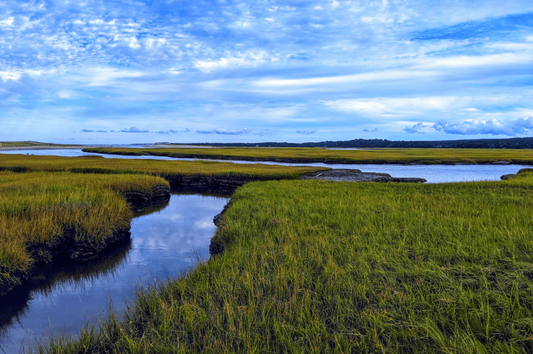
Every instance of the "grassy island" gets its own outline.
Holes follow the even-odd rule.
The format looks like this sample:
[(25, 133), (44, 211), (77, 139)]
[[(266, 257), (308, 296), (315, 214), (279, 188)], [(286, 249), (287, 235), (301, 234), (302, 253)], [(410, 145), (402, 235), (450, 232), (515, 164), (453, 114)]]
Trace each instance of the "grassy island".
[(303, 163), (321, 162), (328, 163), (378, 164), (487, 164), (504, 162), (522, 164), (533, 164), (533, 150), (520, 149), (516, 150), (506, 149), (382, 149), (341, 150), (318, 148), (146, 148), (142, 149), (134, 148), (86, 148), (82, 151), (122, 155), (149, 155), (166, 156), (180, 158), (192, 158), (230, 160), (269, 161)]
[(279, 353), (283, 352), (382, 353), (525, 353), (533, 350), (533, 174), (527, 172), (506, 181), (426, 185), (412, 184), (349, 183), (314, 181), (273, 181), (247, 184), (236, 191), (214, 238), (225, 250), (198, 267), (185, 277), (160, 284), (139, 294), (124, 316), (110, 316), (100, 329), (83, 330), (78, 340), (56, 340), (36, 350), (49, 353), (234, 352)]
[(128, 175), (113, 176), (105, 175), (94, 175), (90, 176), (70, 173), (45, 173), (41, 172), (27, 173), (0, 172), (0, 292), (4, 293), (24, 282), (35, 266), (52, 262), (55, 254), (62, 251), (66, 247), (70, 247), (75, 252), (82, 248), (95, 250), (102, 249), (116, 238), (118, 232), (128, 230), (133, 214), (123, 196), (129, 192), (149, 192), (157, 186), (168, 186), (168, 182), (154, 176)]

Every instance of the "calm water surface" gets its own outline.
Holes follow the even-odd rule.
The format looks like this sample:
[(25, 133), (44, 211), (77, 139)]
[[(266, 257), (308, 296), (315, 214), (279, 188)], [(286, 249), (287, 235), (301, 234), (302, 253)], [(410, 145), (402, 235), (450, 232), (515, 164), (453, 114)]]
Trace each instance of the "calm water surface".
[[(237, 161), (219, 160), (225, 162), (242, 163), (246, 164), (253, 163), (299, 166), (307, 166), (326, 167), (338, 169), (358, 169), (364, 172), (375, 172), (388, 173), (394, 177), (417, 177), (424, 178), (430, 183), (464, 182), (473, 181), (491, 181), (500, 180), (501, 175), (519, 172), (518, 171), (523, 168), (530, 168), (533, 166), (523, 165), (413, 165), (381, 165), (359, 164), (326, 164), (322, 163), (296, 164), (265, 162)], [(76, 156), (96, 155), (92, 153), (86, 153), (76, 149), (59, 149), (55, 150), (17, 150), (5, 151), (2, 153), (18, 154), (16, 153), (41, 155)], [(101, 154), (105, 158), (148, 159), (171, 160), (192, 160), (190, 159), (173, 158), (162, 156), (132, 156)]]
[(87, 322), (92, 323), (106, 314), (107, 307), (112, 304), (115, 309), (123, 309), (128, 298), (132, 299), (132, 292), (141, 286), (145, 286), (156, 279), (164, 279), (174, 277), (196, 265), (199, 260), (205, 260), (209, 258), (208, 247), (216, 228), (212, 221), (214, 216), (219, 213), (227, 202), (227, 198), (196, 195), (173, 194), (167, 207), (134, 218), (131, 225), (131, 241), (125, 242), (112, 253), (95, 262), (65, 264), (63, 270), (55, 273), (51, 280), (39, 282), (39, 275), (34, 280), (33, 288), (19, 290), (5, 297), (0, 297), (0, 353), (19, 353), (22, 344), (31, 344), (37, 339), (42, 339), (52, 331), (55, 334), (77, 334), (82, 326)]

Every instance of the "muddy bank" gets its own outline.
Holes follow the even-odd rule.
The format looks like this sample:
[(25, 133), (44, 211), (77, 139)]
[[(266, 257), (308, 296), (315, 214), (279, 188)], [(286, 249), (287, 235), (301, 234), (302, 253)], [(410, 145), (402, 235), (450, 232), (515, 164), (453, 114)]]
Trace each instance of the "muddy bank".
[[(129, 226), (127, 229), (119, 229), (113, 232), (112, 236), (105, 239), (95, 240), (77, 240), (77, 235), (74, 228), (67, 228), (63, 229), (61, 235), (45, 243), (39, 244), (30, 244), (26, 248), (33, 261), (31, 267), (28, 271), (12, 271), (0, 268), (0, 273), (4, 273), (9, 274), (9, 280), (0, 283), (0, 295), (4, 295), (16, 288), (24, 284), (32, 277), (44, 269), (53, 268), (56, 263), (63, 263), (67, 261), (84, 262), (96, 259), (111, 248), (120, 243), (128, 241), (130, 238)], [(148, 206), (157, 206), (166, 203), (170, 198), (170, 189), (165, 186), (157, 186), (149, 192), (130, 192), (124, 193), (124, 197), (131, 208), (135, 211), (139, 211)]]
[(132, 191), (123, 193), (123, 197), (124, 196), (129, 206), (135, 211), (139, 211), (149, 206), (159, 206), (165, 204), (169, 201), (170, 197), (170, 188), (163, 186), (157, 186), (148, 193), (146, 192), (142, 192)]
[(168, 181), (173, 192), (185, 192), (221, 195), (230, 195), (239, 187), (247, 183), (257, 181), (280, 180), (285, 179), (281, 177), (258, 176), (240, 175), (177, 175), (161, 175), (161, 177)]
[(387, 183), (391, 182), (398, 183), (425, 183), (427, 179), (413, 177), (403, 178), (393, 177), (387, 173), (381, 173), (365, 172), (355, 169), (334, 169), (331, 170), (302, 175), (299, 179), (304, 180), (308, 180), (312, 179), (333, 181), (352, 182), (374, 182)]
[(506, 174), (501, 176), (501, 180), (507, 180), (511, 178), (515, 177), (520, 174), (523, 173), (529, 172), (533, 172), (533, 168), (524, 168), (526, 169), (521, 169), (515, 174)]

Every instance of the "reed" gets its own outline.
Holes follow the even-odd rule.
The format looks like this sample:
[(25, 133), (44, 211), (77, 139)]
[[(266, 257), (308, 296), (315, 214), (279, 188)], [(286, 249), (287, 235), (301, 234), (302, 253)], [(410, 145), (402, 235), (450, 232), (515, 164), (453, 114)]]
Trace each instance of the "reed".
[(510, 149), (376, 149), (354, 150), (331, 150), (320, 148), (191, 148), (155, 148), (145, 149), (123, 148), (85, 148), (84, 151), (90, 152), (123, 155), (151, 155), (187, 158), (222, 159), (261, 161), (345, 163), (364, 164), (408, 164), (412, 163), (421, 164), (486, 164), (501, 161), (526, 164), (533, 164), (533, 150), (521, 149), (514, 150)]
[(37, 352), (55, 353), (134, 352), (179, 352), (336, 353), (527, 353), (533, 351), (533, 186), (533, 174), (524, 173), (507, 181), (427, 185), (415, 184), (345, 183), (317, 181), (275, 181), (250, 183), (236, 191), (215, 237), (225, 250), (182, 278), (154, 284), (151, 289), (140, 291), (123, 316), (113, 314), (100, 326), (82, 330), (79, 339), (54, 338), (34, 348)]

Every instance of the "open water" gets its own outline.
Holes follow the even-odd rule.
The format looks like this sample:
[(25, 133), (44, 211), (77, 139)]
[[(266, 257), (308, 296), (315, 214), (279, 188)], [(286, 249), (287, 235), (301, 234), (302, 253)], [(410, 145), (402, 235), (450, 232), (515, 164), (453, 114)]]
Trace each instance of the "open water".
[(120, 312), (132, 298), (135, 290), (148, 285), (159, 279), (173, 278), (195, 267), (199, 261), (208, 259), (209, 255), (208, 249), (211, 238), (216, 230), (212, 220), (215, 215), (221, 212), (228, 198), (198, 195), (173, 194), (167, 206), (134, 218), (131, 224), (131, 241), (125, 242), (119, 247), (98, 260), (90, 262), (65, 264), (50, 277), (43, 274), (36, 276), (31, 287), (25, 287), (0, 298), (0, 353), (18, 353), (24, 343), (27, 346), (37, 340), (43, 341), (51, 332), (55, 336), (77, 334), (86, 322), (93, 323), (106, 314), (110, 305)]

